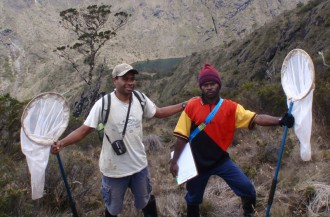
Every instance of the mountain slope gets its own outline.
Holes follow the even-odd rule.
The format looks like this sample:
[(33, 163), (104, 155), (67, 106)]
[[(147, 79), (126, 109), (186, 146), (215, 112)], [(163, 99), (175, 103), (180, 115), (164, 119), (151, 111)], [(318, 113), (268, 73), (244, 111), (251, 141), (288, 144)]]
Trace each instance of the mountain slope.
[[(283, 61), (288, 52), (295, 48), (300, 48), (306, 51), (311, 57), (315, 66), (316, 86), (314, 107), (316, 114), (328, 114), (327, 110), (329, 99), (329, 82), (330, 76), (329, 72), (330, 52), (330, 41), (329, 37), (330, 33), (330, 5), (329, 1), (314, 1), (316, 2), (283, 14), (277, 19), (258, 29), (247, 37), (241, 42), (235, 40), (225, 46), (220, 46), (210, 50), (187, 57), (174, 73), (167, 83), (171, 85), (171, 88), (166, 88), (160, 99), (163, 103), (166, 99), (182, 94), (191, 95), (196, 91), (196, 78), (199, 71), (205, 63), (210, 63), (216, 67), (222, 74), (223, 86), (222, 91), (225, 96), (240, 98), (259, 111), (270, 111), (269, 109), (279, 107), (273, 104), (278, 101), (270, 101), (258, 106), (252, 103), (248, 103), (248, 99), (244, 99), (242, 94), (250, 83), (255, 89), (260, 88), (274, 87), (278, 93), (284, 94), (281, 90), (280, 77), (280, 73)], [(327, 123), (330, 123), (330, 114), (325, 117)]]
[[(101, 57), (106, 57), (109, 68), (123, 61), (130, 63), (150, 59), (177, 57), (185, 56), (195, 52), (211, 48), (222, 43), (228, 43), (234, 39), (240, 39), (258, 27), (264, 24), (283, 12), (296, 7), (298, 3), (305, 3), (309, 0), (294, 0), (290, 1), (270, 0), (241, 1), (237, 0), (226, 1), (220, 0), (215, 1), (207, 0), (195, 1), (191, 0), (187, 1), (131, 0), (116, 1), (94, 0), (90, 1), (82, 0), (55, 0), (51, 1), (43, 0), (2, 0), (0, 4), (1, 8), (0, 27), (0, 77), (0, 94), (9, 93), (14, 97), (21, 100), (30, 98), (41, 92), (48, 91), (66, 92), (73, 91), (82, 84), (78, 77), (67, 64), (57, 57), (52, 51), (56, 47), (67, 43), (73, 35), (59, 26), (59, 12), (70, 7), (78, 8), (94, 3), (98, 4), (105, 3), (113, 5), (113, 11), (124, 10), (132, 15), (130, 20), (123, 30), (118, 32), (118, 36), (103, 49)], [(73, 80), (76, 84), (75, 88), (70, 88)]]

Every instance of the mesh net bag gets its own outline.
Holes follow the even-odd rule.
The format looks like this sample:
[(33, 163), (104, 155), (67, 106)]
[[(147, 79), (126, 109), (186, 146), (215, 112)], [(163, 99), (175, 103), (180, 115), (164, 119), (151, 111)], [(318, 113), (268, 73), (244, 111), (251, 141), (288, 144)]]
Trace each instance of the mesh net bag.
[(45, 177), (45, 170), (48, 164), (50, 149), (51, 145), (60, 137), (65, 130), (68, 124), (70, 112), (69, 107), (64, 97), (59, 94), (49, 92), (40, 94), (30, 101), (24, 110), (21, 120), (22, 125), (21, 134), (21, 144), (22, 152), (25, 154), (31, 176), (32, 199), (37, 199), (42, 197), (43, 193)]
[(312, 61), (310, 57), (304, 50), (298, 49), (294, 49), (288, 53), (283, 63), (281, 73), (281, 81), (283, 89), (287, 97), (288, 108), (291, 102), (295, 103), (294, 104), (292, 109), (292, 113), (295, 118), (295, 122), (294, 129), (295, 133), (299, 140), (300, 144), (300, 155), (302, 160), (307, 161), (311, 160), (311, 145), (310, 141), (311, 137), (312, 121), (312, 106), (314, 86), (314, 66)]

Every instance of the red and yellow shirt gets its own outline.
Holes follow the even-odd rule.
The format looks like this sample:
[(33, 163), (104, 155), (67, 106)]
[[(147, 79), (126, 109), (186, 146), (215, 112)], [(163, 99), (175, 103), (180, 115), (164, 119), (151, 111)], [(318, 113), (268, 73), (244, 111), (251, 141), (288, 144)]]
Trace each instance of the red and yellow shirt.
[[(219, 164), (229, 158), (229, 155), (226, 151), (232, 142), (234, 134), (236, 128), (252, 128), (253, 120), (256, 114), (255, 113), (245, 109), (240, 105), (233, 101), (224, 99), (223, 103), (208, 125), (200, 132), (196, 136), (191, 142), (191, 147), (198, 171), (202, 172), (211, 168)], [(204, 104), (201, 97), (197, 97), (190, 100), (189, 101), (185, 109), (182, 113), (174, 130), (174, 136), (183, 138), (188, 141), (191, 132), (202, 123), (203, 123), (216, 104)]]

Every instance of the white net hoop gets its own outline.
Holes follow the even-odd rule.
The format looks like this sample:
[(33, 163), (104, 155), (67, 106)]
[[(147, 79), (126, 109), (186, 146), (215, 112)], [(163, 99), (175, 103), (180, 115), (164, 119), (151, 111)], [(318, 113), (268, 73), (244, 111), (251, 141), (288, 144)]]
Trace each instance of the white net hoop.
[(314, 88), (314, 66), (312, 61), (310, 57), (304, 50), (300, 49), (294, 49), (288, 53), (284, 60), (282, 67), (281, 74), (281, 82), (285, 93), (289, 100), (294, 101), (300, 100), (307, 96), (310, 91)]
[(312, 109), (313, 93), (315, 85), (314, 81), (315, 77), (314, 73), (314, 66), (312, 60), (308, 54), (304, 50), (298, 49), (294, 49), (288, 53), (283, 63), (281, 73), (281, 81), (283, 89), (287, 97), (287, 101), (288, 107), (291, 102), (294, 102), (292, 113), (295, 118), (294, 131), (299, 140), (300, 144), (300, 155), (302, 160), (307, 161), (311, 160), (311, 146), (310, 142), (312, 125)]
[(57, 141), (68, 125), (70, 112), (69, 107), (64, 97), (56, 93), (49, 92), (38, 95), (30, 101), (24, 110), (21, 119), (22, 128), (21, 131), (21, 148), (26, 157), (31, 177), (31, 181), (32, 199), (40, 199), (43, 195), (45, 176), (45, 172), (49, 158), (50, 148), (54, 141)]
[(70, 112), (69, 107), (64, 97), (60, 94), (51, 92), (46, 92), (48, 93), (43, 93), (37, 96), (29, 102), (25, 109), (24, 109), (21, 121), (23, 129), (27, 137), (31, 140), (39, 144), (48, 146), (53, 144), (62, 134), (65, 130), (68, 124)]

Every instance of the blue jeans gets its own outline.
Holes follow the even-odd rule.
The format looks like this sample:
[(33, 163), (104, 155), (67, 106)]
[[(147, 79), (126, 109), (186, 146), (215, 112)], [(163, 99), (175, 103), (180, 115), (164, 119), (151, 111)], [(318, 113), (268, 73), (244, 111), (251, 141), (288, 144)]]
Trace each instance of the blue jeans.
[(147, 204), (149, 200), (150, 194), (152, 190), (148, 166), (141, 171), (132, 175), (120, 178), (112, 178), (102, 175), (102, 180), (101, 191), (106, 207), (111, 215), (118, 215), (121, 211), (123, 207), (124, 196), (127, 188), (130, 188), (134, 196), (134, 203), (136, 208), (140, 209), (144, 208)]
[(186, 185), (187, 193), (185, 197), (187, 204), (198, 205), (202, 203), (204, 192), (208, 181), (211, 175), (217, 175), (223, 179), (235, 193), (237, 196), (244, 197), (256, 197), (255, 189), (253, 185), (249, 179), (230, 158), (218, 166), (211, 170), (197, 176), (188, 181), (187, 181)]

